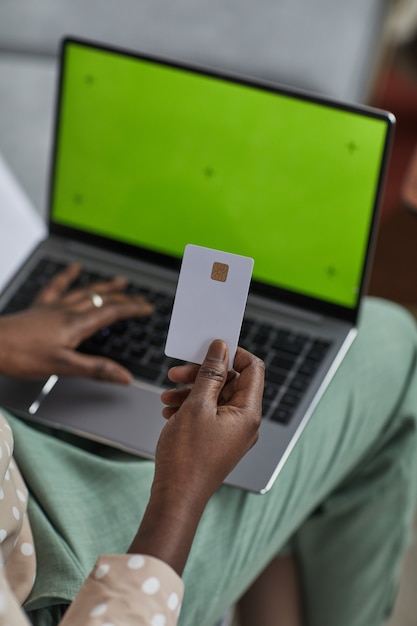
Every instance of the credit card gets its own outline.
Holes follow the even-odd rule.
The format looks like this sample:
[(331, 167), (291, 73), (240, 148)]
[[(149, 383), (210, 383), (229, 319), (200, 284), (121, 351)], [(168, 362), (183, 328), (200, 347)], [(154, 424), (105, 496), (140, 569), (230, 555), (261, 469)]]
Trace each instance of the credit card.
[(254, 262), (252, 258), (209, 248), (188, 244), (185, 248), (178, 281), (164, 354), (171, 357), (199, 364), (203, 362), (210, 344), (214, 339), (221, 339), (227, 343), (229, 350), (229, 370), (232, 369), (247, 301)]

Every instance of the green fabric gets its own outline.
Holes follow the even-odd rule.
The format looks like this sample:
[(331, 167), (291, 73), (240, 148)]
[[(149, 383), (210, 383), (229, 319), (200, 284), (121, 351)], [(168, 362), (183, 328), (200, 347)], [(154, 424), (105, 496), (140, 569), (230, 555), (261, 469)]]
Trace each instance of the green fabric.
[[(212, 626), (274, 556), (290, 544), (300, 562), (307, 626), (377, 626), (389, 614), (397, 586), (402, 556), (408, 542), (416, 495), (416, 417), (417, 409), (416, 330), (414, 320), (398, 306), (370, 299), (365, 303), (358, 336), (271, 491), (263, 497), (225, 486), (212, 498), (202, 519), (184, 575), (186, 590), (180, 621), (180, 626)], [(12, 417), (10, 422), (15, 435), (15, 455), (31, 494), (29, 509), (39, 562), (39, 574), (27, 608), (32, 610), (64, 603), (72, 598), (100, 553), (124, 551), (130, 543), (146, 504), (153, 473), (153, 464), (102, 447), (94, 453), (45, 434)], [(58, 621), (59, 605), (55, 610), (37, 611), (29, 615), (36, 626), (51, 626)]]

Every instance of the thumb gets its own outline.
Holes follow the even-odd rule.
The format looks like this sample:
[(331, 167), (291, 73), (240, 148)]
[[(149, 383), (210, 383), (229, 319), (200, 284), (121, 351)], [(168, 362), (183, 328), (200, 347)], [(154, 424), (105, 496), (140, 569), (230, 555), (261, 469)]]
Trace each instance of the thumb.
[(198, 372), (193, 386), (187, 401), (196, 401), (200, 404), (217, 404), (219, 396), (227, 379), (228, 369), (228, 348), (226, 342), (219, 340), (215, 340), (210, 345), (206, 356)]

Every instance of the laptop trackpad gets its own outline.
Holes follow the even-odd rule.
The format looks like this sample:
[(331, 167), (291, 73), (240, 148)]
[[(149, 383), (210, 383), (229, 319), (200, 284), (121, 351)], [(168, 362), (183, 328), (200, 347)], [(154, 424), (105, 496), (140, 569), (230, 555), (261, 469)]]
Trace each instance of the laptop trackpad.
[(19, 413), (20, 412), (27, 413), (29, 409), (39, 396), (47, 380), (39, 381), (26, 381), (5, 376), (0, 376), (0, 406), (10, 410), (10, 411)]
[(162, 416), (162, 404), (159, 392), (140, 387), (137, 383), (128, 386), (92, 381), (80, 378), (61, 378), (42, 402), (36, 414), (40, 420), (49, 424), (126, 450), (141, 455), (153, 457), (160, 432), (166, 422)]

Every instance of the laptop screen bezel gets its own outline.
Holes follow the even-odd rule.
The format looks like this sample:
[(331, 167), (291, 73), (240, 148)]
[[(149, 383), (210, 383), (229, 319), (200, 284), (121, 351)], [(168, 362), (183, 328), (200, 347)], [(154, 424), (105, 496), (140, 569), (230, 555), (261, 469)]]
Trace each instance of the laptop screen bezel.
[(353, 325), (357, 323), (361, 301), (365, 292), (375, 245), (379, 212), (392, 142), (395, 119), (392, 113), (364, 105), (338, 101), (320, 94), (308, 93), (298, 89), (273, 83), (249, 76), (227, 72), (219, 69), (143, 53), (76, 37), (69, 36), (62, 39), (60, 47), (60, 61), (56, 95), (52, 145), (47, 195), (47, 210), (49, 226), (49, 232), (53, 235), (66, 238), (157, 265), (179, 272), (181, 259), (134, 245), (115, 241), (97, 234), (93, 234), (54, 222), (52, 216), (61, 111), (62, 96), (65, 74), (66, 51), (69, 46), (74, 45), (107, 52), (124, 57), (140, 60), (210, 77), (215, 79), (234, 83), (322, 105), (329, 105), (334, 108), (371, 117), (386, 122), (385, 140), (369, 230), (369, 235), (364, 256), (363, 268), (356, 305), (350, 308), (255, 280), (251, 283), (251, 293), (291, 306), (300, 307), (311, 311), (343, 320)]

